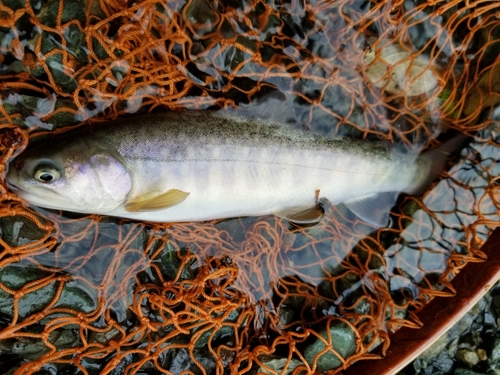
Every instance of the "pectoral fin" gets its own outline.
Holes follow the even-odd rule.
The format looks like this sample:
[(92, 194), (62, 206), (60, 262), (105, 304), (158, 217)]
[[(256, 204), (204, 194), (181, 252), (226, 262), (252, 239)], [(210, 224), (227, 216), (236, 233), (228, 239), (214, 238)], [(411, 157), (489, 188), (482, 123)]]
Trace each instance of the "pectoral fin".
[(174, 206), (180, 203), (186, 199), (190, 193), (185, 192), (177, 189), (171, 189), (164, 193), (152, 192), (146, 193), (138, 196), (128, 201), (125, 206), (126, 210), (132, 212), (147, 211), (151, 211), (163, 209)]
[(390, 193), (375, 194), (352, 201), (344, 203), (350, 210), (363, 220), (377, 227), (386, 227), (390, 221), (389, 213), (391, 209), (396, 203), (399, 193)]
[(289, 208), (278, 213), (275, 215), (285, 219), (295, 224), (299, 224), (306, 225), (318, 223), (321, 219), (324, 213), (323, 207), (319, 204), (312, 207), (311, 206), (293, 207)]

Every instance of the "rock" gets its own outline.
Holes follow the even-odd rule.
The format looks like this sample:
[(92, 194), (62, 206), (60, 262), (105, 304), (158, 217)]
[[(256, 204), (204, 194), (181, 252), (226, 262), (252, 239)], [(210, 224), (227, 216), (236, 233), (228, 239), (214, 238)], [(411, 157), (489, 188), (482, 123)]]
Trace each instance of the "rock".
[(279, 311), (280, 323), (281, 325), (285, 326), (293, 322), (296, 318), (296, 314), (294, 310), (290, 308), (286, 307), (282, 307)]
[(446, 333), (442, 335), (434, 342), (434, 343), (423, 352), (422, 351), (421, 357), (425, 359), (427, 358), (434, 357), (438, 356), (441, 352), (445, 350), (446, 346), (447, 346), (448, 338), (447, 334)]
[[(355, 351), (356, 347), (356, 337), (350, 326), (341, 321), (331, 321), (327, 328), (319, 331), (320, 335), (328, 342), (328, 338), (327, 329), (329, 329), (331, 337), (331, 347), (332, 351), (328, 351), (318, 357), (315, 362), (315, 357), (327, 347), (323, 341), (318, 338), (304, 349), (304, 356), (310, 366), (316, 365), (316, 369), (320, 371), (327, 371), (341, 366), (342, 362), (338, 355), (342, 356), (345, 359)], [(337, 356), (333, 351), (337, 352)]]
[(489, 363), (492, 368), (496, 369), (500, 369), (500, 339), (496, 339), (498, 340), (495, 340), (493, 348), (488, 360)]
[(365, 72), (370, 81), (377, 87), (381, 88), (392, 94), (399, 94), (403, 93), (407, 96), (414, 96), (424, 94), (436, 88), (438, 84), (438, 80), (434, 73), (433, 63), (423, 54), (414, 54), (406, 48), (397, 43), (392, 43), (387, 40), (378, 40), (375, 38), (371, 38), (367, 41), (372, 47), (367, 53), (364, 61), (366, 65)]
[(260, 367), (257, 373), (262, 373), (271, 375), (275, 373), (273, 372), (285, 375), (290, 374), (299, 366), (304, 364), (300, 361), (292, 358), (286, 367), (287, 362), (287, 358), (282, 358), (275, 356), (262, 356), (258, 358), (264, 366)]
[(487, 355), (486, 351), (483, 349), (479, 348), (478, 350), (477, 348), (477, 353), (479, 358), (481, 361), (485, 361), (488, 358)]
[[(197, 375), (205, 372), (197, 366), (200, 366), (194, 362), (192, 357), (188, 350), (182, 348), (172, 350), (172, 359), (169, 366), (168, 370), (174, 373), (179, 374), (183, 372), (189, 372)], [(212, 373), (215, 369), (215, 362), (211, 355), (208, 351), (198, 350), (195, 349), (193, 352), (194, 357), (206, 372), (205, 373)]]
[(454, 375), (484, 375), (484, 373), (480, 373), (473, 371), (469, 369), (463, 368), (458, 368), (454, 371)]
[[(224, 321), (228, 323), (227, 325), (222, 325), (218, 330), (210, 329), (201, 334), (195, 341), (195, 348), (203, 348), (207, 346), (210, 341), (213, 342), (222, 338), (225, 340), (229, 340), (229, 339), (234, 337), (234, 327), (231, 323), (236, 322), (239, 316), (240, 310), (233, 310)], [(193, 334), (199, 331), (199, 329), (203, 329), (206, 328), (202, 325), (197, 328), (193, 330)], [(219, 314), (214, 314), (212, 318), (216, 319), (221, 315)]]
[(463, 363), (469, 366), (473, 366), (477, 364), (480, 360), (478, 355), (476, 351), (469, 349), (461, 349), (457, 351), (456, 358)]
[(68, 308), (79, 311), (85, 313), (90, 313), (98, 308), (97, 303), (97, 296), (91, 294), (92, 291), (85, 290), (86, 285), (83, 283), (78, 283), (74, 281), (70, 281), (64, 285), (63, 289), (58, 301), (55, 306), (56, 307)]
[(45, 230), (40, 229), (35, 223), (28, 218), (23, 216), (5, 216), (0, 219), (0, 237), (9, 245), (15, 247), (25, 245), (33, 241), (41, 239), (46, 234)]
[(454, 365), (454, 359), (449, 356), (447, 352), (443, 351), (436, 356), (433, 361), (433, 367), (441, 371), (445, 374), (449, 374), (451, 371)]

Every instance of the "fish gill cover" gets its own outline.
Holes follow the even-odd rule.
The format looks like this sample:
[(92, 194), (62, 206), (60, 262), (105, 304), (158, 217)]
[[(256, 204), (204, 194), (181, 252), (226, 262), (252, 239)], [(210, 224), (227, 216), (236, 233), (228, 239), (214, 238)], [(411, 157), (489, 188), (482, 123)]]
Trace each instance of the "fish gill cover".
[[(239, 107), (260, 112), (326, 136), (339, 135), (374, 141), (387, 141), (407, 150), (438, 146), (437, 134), (450, 129), (470, 135), (472, 140), (424, 196), (403, 196), (391, 214), (390, 228), (370, 228), (342, 206), (328, 207), (324, 219), (315, 227), (290, 230), (288, 222), (273, 216), (187, 224), (147, 224), (105, 217), (64, 214), (28, 207), (2, 183), (0, 214), (0, 366), (6, 374), (74, 374), (235, 373), (297, 374), (331, 370), (333, 374), (360, 360), (381, 358), (390, 346), (390, 332), (402, 326), (419, 328), (418, 311), (432, 298), (453, 294), (450, 281), (467, 263), (485, 260), (480, 248), (499, 223), (499, 188), (500, 20), (497, 1), (269, 1), (241, 0), (143, 1), (3, 0), (0, 4), (0, 142), (3, 176), (9, 162), (32, 138), (86, 121), (96, 126), (118, 116), (155, 111)], [(283, 93), (286, 98), (286, 111), (274, 105)]]

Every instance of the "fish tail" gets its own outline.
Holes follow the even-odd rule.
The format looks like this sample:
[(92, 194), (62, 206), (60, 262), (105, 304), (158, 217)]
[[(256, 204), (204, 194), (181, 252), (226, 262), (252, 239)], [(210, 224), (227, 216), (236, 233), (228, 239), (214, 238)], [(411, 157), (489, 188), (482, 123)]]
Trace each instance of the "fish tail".
[(427, 165), (425, 177), (418, 179), (421, 180), (413, 184), (414, 188), (406, 192), (412, 195), (423, 195), (433, 183), (443, 172), (446, 168), (446, 164), (450, 155), (454, 154), (463, 148), (470, 139), (470, 137), (464, 134), (460, 134), (450, 139), (437, 148), (423, 153), (420, 157), (421, 161), (426, 165)]

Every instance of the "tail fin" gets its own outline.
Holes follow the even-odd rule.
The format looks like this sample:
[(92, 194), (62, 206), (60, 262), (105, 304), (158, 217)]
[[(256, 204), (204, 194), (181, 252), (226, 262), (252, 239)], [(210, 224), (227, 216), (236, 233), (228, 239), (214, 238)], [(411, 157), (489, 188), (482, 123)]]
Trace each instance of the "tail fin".
[(413, 195), (423, 195), (435, 179), (436, 180), (441, 174), (445, 168), (448, 157), (452, 154), (457, 152), (463, 148), (470, 139), (470, 137), (464, 134), (460, 134), (450, 139), (436, 149), (425, 152), (420, 156), (420, 159), (429, 166), (428, 172), (424, 178), (417, 182), (416, 187), (406, 192)]

